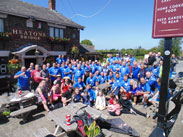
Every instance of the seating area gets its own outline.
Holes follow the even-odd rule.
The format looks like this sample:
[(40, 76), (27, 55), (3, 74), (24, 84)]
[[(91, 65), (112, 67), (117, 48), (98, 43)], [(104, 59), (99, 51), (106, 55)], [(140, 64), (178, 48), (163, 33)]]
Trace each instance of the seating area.
[[(147, 72), (142, 68), (143, 64), (137, 61), (133, 61), (132, 72), (128, 71), (131, 65), (127, 67), (123, 65), (128, 63), (124, 60), (123, 63), (120, 59), (109, 61), (110, 63), (102, 66), (100, 61), (98, 62), (82, 62), (78, 60), (69, 60), (60, 64), (53, 63), (53, 66), (48, 68), (49, 64), (43, 65), (41, 69), (39, 65), (30, 64), (30, 68), (22, 67), (20, 71), (13, 76), (20, 81), (21, 78), (29, 78), (31, 75), (31, 81), (28, 79), (23, 79), (32, 84), (27, 87), (30, 87), (31, 91), (27, 90), (20, 90), (26, 87), (18, 87), (17, 92), (10, 95), (10, 97), (2, 98), (0, 102), (1, 113), (7, 109), (11, 110), (10, 117), (6, 117), (11, 120), (3, 126), (14, 131), (12, 133), (22, 136), (20, 132), (21, 126), (19, 125), (27, 125), (32, 129), (28, 129), (23, 126), (26, 136), (32, 136), (39, 137), (49, 135), (58, 136), (81, 135), (81, 133), (78, 129), (78, 125), (76, 121), (69, 126), (66, 123), (66, 115), (71, 114), (71, 120), (74, 120), (74, 116), (77, 111), (84, 106), (86, 106), (85, 110), (94, 120), (101, 119), (106, 120), (118, 118), (124, 121), (126, 125), (136, 131), (142, 136), (146, 137), (151, 133), (156, 123), (158, 111), (159, 95), (159, 89), (160, 85), (159, 76), (155, 75), (153, 71), (146, 65)], [(170, 90), (170, 97), (169, 112), (173, 109), (175, 105), (172, 99), (179, 89), (182, 89), (179, 84), (174, 90)], [(121, 135), (120, 131), (116, 132), (101, 128), (105, 136), (119, 136)], [(18, 130), (15, 131), (9, 124), (12, 124), (18, 122)], [(136, 79), (133, 73), (135, 67), (139, 69), (137, 74), (138, 78)], [(181, 83), (181, 79), (177, 80), (173, 79), (173, 82)], [(124, 66), (126, 71), (123, 75), (122, 68)], [(128, 132), (122, 134), (125, 136), (131, 135)], [(139, 70), (144, 70), (142, 75)], [(11, 132), (8, 136), (14, 136)], [(119, 70), (114, 68), (119, 66)], [(40, 77), (38, 77), (37, 73), (40, 73)], [(31, 135), (27, 132), (31, 130)], [(31, 119), (27, 118), (32, 115)], [(113, 64), (114, 61), (118, 64)], [(151, 83), (155, 83), (154, 84), (150, 86)], [(95, 71), (92, 70), (94, 67)], [(55, 68), (56, 72), (53, 71)], [(143, 124), (143, 129), (141, 128)]]

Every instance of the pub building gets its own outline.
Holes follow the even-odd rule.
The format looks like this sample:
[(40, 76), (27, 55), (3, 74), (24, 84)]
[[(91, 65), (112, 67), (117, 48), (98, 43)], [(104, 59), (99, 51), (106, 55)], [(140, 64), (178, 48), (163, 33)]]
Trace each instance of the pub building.
[(8, 60), (14, 56), (19, 59), (22, 65), (29, 66), (30, 62), (41, 64), (45, 62), (47, 58), (51, 57), (55, 57), (59, 55), (69, 55), (73, 45), (79, 48), (80, 42), (80, 30), (84, 30), (84, 27), (74, 22), (63, 16), (63, 15), (56, 11), (56, 0), (48, 0), (49, 8), (46, 8), (31, 4), (18, 0), (0, 0), (0, 75), (7, 73), (6, 69), (6, 65), (8, 62)]

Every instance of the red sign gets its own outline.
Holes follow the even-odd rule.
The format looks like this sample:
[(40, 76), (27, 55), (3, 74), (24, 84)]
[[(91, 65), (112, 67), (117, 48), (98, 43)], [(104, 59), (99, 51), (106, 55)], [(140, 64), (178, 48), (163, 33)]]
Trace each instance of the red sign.
[(152, 37), (155, 38), (175, 37), (182, 37), (183, 35), (183, 0), (155, 0), (154, 11), (153, 31)]

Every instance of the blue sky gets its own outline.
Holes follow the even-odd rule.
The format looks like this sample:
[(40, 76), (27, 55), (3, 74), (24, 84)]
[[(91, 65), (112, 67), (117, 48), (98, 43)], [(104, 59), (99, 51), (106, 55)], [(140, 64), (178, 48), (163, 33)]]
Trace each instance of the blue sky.
[[(95, 16), (91, 18), (85, 18), (78, 16), (72, 18), (72, 20), (86, 27), (81, 33), (81, 40), (88, 39), (92, 41), (96, 49), (109, 49), (113, 48), (117, 49), (128, 48), (136, 48), (140, 46), (146, 49), (149, 49), (155, 46), (158, 46), (159, 39), (152, 39), (152, 32), (153, 14), (154, 0), (112, 0), (110, 4), (101, 12)], [(93, 14), (104, 7), (109, 0), (56, 0), (56, 10), (61, 13), (65, 16), (69, 18), (78, 13), (83, 15), (88, 16)], [(21, 0), (23, 1), (44, 7), (48, 7), (48, 0)]]

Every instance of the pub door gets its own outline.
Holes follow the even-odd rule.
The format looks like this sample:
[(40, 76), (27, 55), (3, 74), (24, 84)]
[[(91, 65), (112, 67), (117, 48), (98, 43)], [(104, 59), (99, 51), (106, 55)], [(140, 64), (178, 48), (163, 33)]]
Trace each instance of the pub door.
[(37, 59), (33, 58), (29, 59), (25, 59), (25, 67), (28, 68), (29, 68), (31, 62), (32, 63), (33, 61), (34, 65), (37, 63)]

